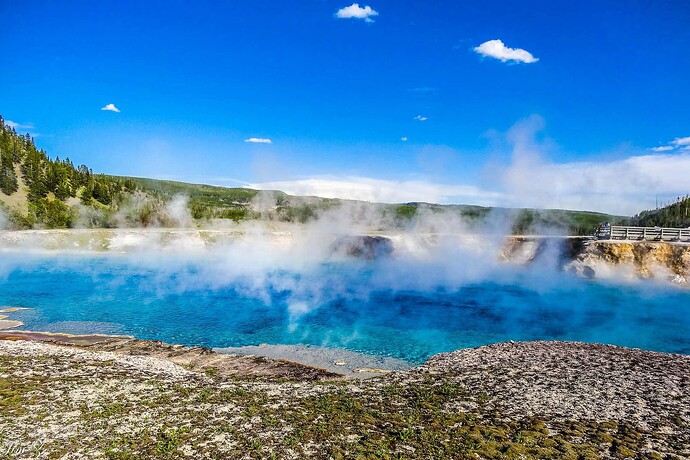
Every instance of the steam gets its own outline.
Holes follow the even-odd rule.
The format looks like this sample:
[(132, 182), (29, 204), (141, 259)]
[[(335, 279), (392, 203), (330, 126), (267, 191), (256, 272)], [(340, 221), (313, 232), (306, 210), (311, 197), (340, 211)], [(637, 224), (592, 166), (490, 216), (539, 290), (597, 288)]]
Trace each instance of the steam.
[[(427, 350), (448, 352), (447, 346), (473, 346), (496, 340), (562, 337), (571, 340), (587, 338), (590, 313), (606, 303), (596, 296), (609, 285), (622, 282), (614, 275), (592, 283), (563, 270), (562, 249), (555, 238), (539, 244), (505, 241), (514, 223), (509, 214), (496, 212), (480, 222), (465, 219), (456, 212), (421, 206), (410, 220), (401, 221), (388, 207), (373, 207), (354, 201), (320, 210), (306, 225), (275, 220), (243, 222), (224, 229), (101, 229), (95, 230), (0, 232), (0, 281), (18, 270), (56, 270), (77, 270), (103, 287), (98, 296), (136, 295), (134, 299), (148, 309), (140, 315), (136, 307), (126, 307), (132, 316), (122, 320), (135, 334), (166, 334), (169, 329), (150, 326), (175, 313), (178, 329), (181, 314), (185, 321), (212, 321), (211, 329), (197, 328), (203, 336), (186, 340), (213, 340), (215, 315), (257, 315), (268, 314), (276, 322), (260, 333), (232, 331), (238, 341), (288, 341), (340, 347), (371, 340), (377, 348), (361, 350), (403, 357), (410, 352), (419, 361)], [(347, 250), (347, 242), (368, 237), (384, 238), (392, 243), (393, 252), (370, 260)], [(270, 218), (277, 212), (284, 195), (265, 195), (257, 198), (253, 208)], [(417, 320), (410, 344), (403, 330), (397, 338), (374, 337), (388, 327), (385, 321), (398, 325)], [(189, 311), (168, 311), (168, 296), (200, 299), (199, 307), (180, 301)], [(333, 325), (333, 333), (310, 332), (315, 322), (332, 316), (344, 324)], [(579, 331), (573, 336), (541, 329), (534, 317), (547, 316), (546, 327), (565, 328), (571, 324)], [(248, 312), (237, 310), (243, 301), (224, 308), (227, 294), (232, 298), (249, 298)], [(475, 337), (471, 325), (452, 323), (477, 320), (482, 314)], [(184, 204), (182, 198), (166, 212), (171, 215)], [(611, 325), (622, 312), (614, 309), (610, 312)], [(102, 302), (96, 301), (98, 308), (89, 311), (100, 316)], [(592, 334), (591, 340), (606, 340), (607, 336)], [(454, 333), (455, 329), (468, 332), (463, 336)], [(557, 229), (539, 229), (553, 234)], [(169, 340), (185, 340), (173, 335)], [(424, 334), (435, 335), (426, 341)], [(625, 298), (635, 300), (634, 293)], [(212, 305), (203, 302), (210, 297)]]
[(71, 204), (72, 209), (77, 213), (73, 228), (80, 229), (101, 228), (193, 228), (195, 224), (188, 206), (189, 198), (182, 195), (177, 195), (168, 200), (140, 191), (136, 191), (130, 194), (121, 196), (112, 207), (84, 205), (75, 200)]
[(183, 196), (175, 196), (171, 201), (166, 202), (160, 198), (138, 191), (136, 191), (123, 199), (126, 200), (120, 204), (115, 215), (115, 220), (117, 223), (117, 227), (125, 228), (132, 227), (157, 227), (178, 228), (191, 227), (193, 222), (191, 215), (187, 207), (187, 198)]
[[(545, 136), (545, 121), (536, 114), (518, 122), (505, 132), (490, 135), (491, 144), (484, 156), (491, 159), (470, 173), (479, 177), (474, 183), (452, 184), (434, 181), (432, 177), (394, 180), (348, 175), (341, 176), (327, 175), (250, 184), (251, 189), (279, 189), (291, 194), (307, 195), (388, 203), (421, 202), (472, 204), (486, 206), (570, 209), (630, 216), (654, 207), (657, 195), (664, 200), (688, 194), (687, 173), (690, 169), (690, 150), (677, 149), (670, 152), (650, 154), (649, 150), (624, 145), (612, 150), (589, 155), (589, 160), (567, 161), (553, 161), (560, 149), (557, 143)], [(455, 162), (450, 161), (443, 169), (453, 171), (472, 167), (463, 152), (448, 148), (443, 155), (456, 158)], [(421, 170), (427, 169), (424, 161), (426, 145), (419, 152)], [(446, 171), (434, 171), (430, 173), (447, 181)]]
[[(456, 209), (417, 205), (412, 215), (400, 217), (393, 206), (357, 201), (326, 201), (313, 197), (296, 197), (277, 192), (258, 192), (250, 207), (259, 220), (196, 228), (185, 195), (168, 199), (138, 191), (119, 199), (111, 208), (96, 208), (75, 203), (78, 212), (77, 231), (0, 232), (0, 278), (49, 257), (51, 270), (76, 258), (104, 257), (117, 261), (114, 284), (135, 278), (145, 290), (162, 296), (197, 291), (210, 292), (229, 289), (269, 305), (284, 307), (294, 329), (305, 316), (341, 302), (366, 302), (379, 294), (400, 295), (411, 292), (433, 295), (459, 292), (470, 285), (515, 285), (538, 293), (558, 292), (569, 285), (576, 293), (587, 282), (563, 270), (563, 251), (556, 239), (516, 244), (508, 240), (517, 214), (497, 209), (481, 219), (466, 218)], [(582, 209), (631, 213), (639, 210), (645, 193), (662, 186), (670, 190), (687, 183), (686, 173), (690, 168), (690, 154), (639, 156), (621, 160), (556, 164), (547, 159), (553, 144), (540, 138), (544, 121), (533, 116), (513, 128), (504, 136), (511, 153), (509, 163), (485, 170), (490, 184), (482, 188), (470, 186), (436, 187), (424, 182), (410, 181), (399, 184), (354, 178), (350, 184), (333, 181), (301, 181), (299, 193), (332, 188), (352, 191), (365, 182), (364, 195), (366, 199), (393, 201), (400, 188), (406, 189), (408, 200), (419, 200), (418, 190), (438, 201), (452, 195), (490, 201), (481, 204)], [(391, 254), (381, 251), (378, 258), (354, 257), (347, 245), (367, 237), (385, 238), (394, 247)], [(631, 271), (596, 266), (597, 277), (613, 284), (636, 277)], [(564, 233), (560, 227), (537, 226), (531, 230), (539, 235), (556, 236)], [(665, 267), (653, 267), (649, 269), (663, 279), (671, 275)], [(296, 213), (290, 218), (304, 223), (284, 223), (285, 213)], [(0, 228), (7, 226), (7, 219), (0, 212)], [(502, 305), (502, 314), (510, 314), (511, 305)], [(85, 230), (106, 225), (117, 229)], [(93, 267), (95, 278), (101, 274)]]
[(654, 205), (656, 195), (677, 197), (687, 194), (687, 173), (690, 169), (690, 152), (675, 154), (637, 154), (618, 159), (627, 152), (604, 152), (590, 161), (580, 161), (565, 163), (556, 163), (549, 160), (549, 155), (558, 148), (552, 141), (543, 138), (544, 121), (541, 117), (534, 115), (512, 126), (505, 137), (512, 150), (510, 163), (496, 167), (496, 178), (501, 185), (504, 205), (543, 208), (552, 208), (596, 211), (621, 215), (633, 215)]
[(272, 191), (259, 191), (253, 199), (251, 203), (251, 209), (259, 215), (262, 219), (267, 220), (274, 218), (280, 201), (280, 196), (278, 192)]
[(178, 228), (190, 228), (194, 226), (194, 222), (188, 207), (189, 198), (181, 195), (176, 195), (172, 200), (165, 205), (163, 214), (166, 216), (167, 220), (172, 220)]
[[(509, 263), (501, 255), (513, 221), (508, 215), (496, 213), (479, 223), (467, 221), (457, 212), (420, 207), (412, 218), (403, 222), (387, 207), (358, 202), (345, 202), (317, 212), (313, 219), (304, 224), (280, 222), (276, 220), (246, 222), (224, 230), (123, 229), (63, 232), (26, 232), (12, 240), (7, 237), (0, 241), (0, 247), (17, 252), (41, 250), (53, 254), (59, 260), (64, 252), (122, 258), (134, 273), (154, 273), (152, 290), (164, 292), (173, 289), (179, 293), (196, 290), (218, 290), (230, 287), (245, 296), (261, 299), (265, 303), (282, 302), (295, 323), (305, 314), (341, 299), (365, 301), (379, 291), (403, 292), (411, 290), (432, 293), (439, 290), (456, 291), (464, 286), (489, 280), (505, 282), (529, 275), (538, 284), (558, 271), (555, 254), (550, 265), (539, 266), (537, 275), (525, 270), (520, 261)], [(362, 237), (368, 234), (390, 240), (394, 251), (373, 261), (354, 257), (345, 250), (338, 250), (345, 238)], [(174, 219), (183, 228), (193, 222), (186, 211), (186, 200), (180, 196), (158, 210), (169, 219)], [(282, 197), (267, 192), (257, 196), (252, 208), (267, 219), (274, 217)], [(129, 213), (139, 214), (158, 205), (147, 196), (137, 196), (119, 211), (123, 219), (134, 219)]]
[[(2, 272), (11, 273), (13, 255), (34, 252), (51, 254), (59, 262), (66, 252), (88, 257), (116, 257), (126, 263), (125, 277), (141, 273), (154, 274), (146, 281), (153, 292), (211, 291), (231, 288), (242, 295), (258, 299), (267, 304), (282, 303), (295, 324), (305, 315), (339, 301), (366, 301), (381, 292), (456, 292), (467, 286), (482, 283), (513, 283), (540, 291), (558, 285), (578, 282), (575, 277), (563, 272), (562, 249), (555, 240), (541, 244), (511, 245), (507, 238), (511, 233), (516, 215), (498, 209), (480, 219), (469, 219), (456, 209), (417, 205), (412, 215), (399, 216), (396, 207), (355, 201), (325, 201), (312, 197), (295, 197), (276, 192), (259, 192), (252, 203), (252, 211), (262, 219), (218, 228), (210, 226), (195, 229), (185, 196), (177, 196), (168, 201), (142, 192), (136, 192), (116, 204), (114, 215), (83, 206), (80, 212), (81, 225), (87, 227), (97, 219), (108, 219), (120, 229), (64, 232), (39, 231), (0, 236), (0, 249), (5, 253)], [(516, 190), (539, 187), (521, 176), (528, 170), (541, 167), (533, 132), (523, 126), (510, 135), (515, 145), (514, 168), (506, 171), (505, 182)], [(388, 240), (395, 250), (372, 260), (354, 257), (347, 247), (352, 238), (379, 237)], [(559, 235), (564, 233), (560, 228), (538, 227), (534, 231), (542, 235)], [(293, 217), (306, 223), (286, 223), (283, 212), (305, 212)], [(14, 263), (21, 264), (21, 255)]]

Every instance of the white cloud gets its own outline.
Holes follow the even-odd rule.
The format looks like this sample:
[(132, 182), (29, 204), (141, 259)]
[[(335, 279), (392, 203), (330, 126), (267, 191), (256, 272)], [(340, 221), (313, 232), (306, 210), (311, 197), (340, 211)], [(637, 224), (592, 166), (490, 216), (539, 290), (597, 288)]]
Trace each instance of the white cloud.
[(418, 116), (414, 117), (414, 120), (423, 121), (429, 120), (428, 119), (428, 117), (420, 115), (416, 115)]
[(325, 177), (251, 184), (250, 188), (266, 190), (281, 190), (289, 194), (360, 200), (364, 201), (388, 203), (421, 202), (446, 203), (472, 203), (489, 205), (501, 198), (501, 194), (482, 190), (473, 186), (440, 184), (418, 180), (411, 180), (395, 181), (353, 176), (345, 177)]
[(690, 150), (690, 136), (686, 137), (676, 138), (672, 141), (667, 144), (669, 145), (655, 147), (648, 149), (655, 152), (665, 152), (674, 150), (678, 148), (683, 151)]
[(408, 141), (408, 137), (404, 137), (406, 136), (402, 137), (401, 136), (401, 141), (406, 142)]
[(678, 154), (668, 155), (647, 155), (633, 156), (622, 160), (602, 163), (584, 162), (557, 164), (535, 161), (523, 158), (516, 158), (503, 177), (503, 191), (510, 199), (507, 204), (523, 206), (589, 210), (629, 215), (654, 207), (655, 196), (680, 196), (686, 194), (688, 190), (687, 176), (690, 169), (690, 151)]
[(33, 123), (29, 123), (23, 124), (15, 122), (11, 120), (5, 120), (4, 122), (6, 126), (7, 126), (16, 130), (23, 129), (34, 129), (34, 127)]
[(684, 146), (690, 146), (690, 136), (682, 138), (677, 138), (672, 141), (671, 144), (677, 147)]
[(633, 215), (643, 210), (653, 208), (657, 197), (675, 197), (687, 194), (687, 173), (690, 169), (690, 150), (679, 154), (667, 155), (642, 155), (611, 162), (576, 162), (559, 164), (542, 161), (526, 152), (517, 153), (511, 163), (505, 166), (488, 188), (465, 184), (446, 184), (420, 180), (386, 180), (364, 177), (323, 177), (249, 184), (250, 188), (268, 190), (281, 190), (290, 194), (326, 197), (388, 203), (427, 202), (447, 204), (469, 204), (493, 206), (566, 209), (593, 211), (622, 215)]
[(516, 124), (506, 136), (512, 147), (512, 159), (509, 164), (498, 167), (495, 180), (498, 191), (502, 192), (507, 199), (504, 205), (509, 206), (586, 210), (625, 215), (632, 215), (655, 206), (655, 196), (683, 196), (689, 191), (687, 177), (690, 170), (690, 152), (680, 152), (631, 155), (623, 159), (607, 161), (607, 155), (599, 155), (600, 161), (556, 163), (544, 159), (553, 144), (536, 142), (537, 135), (544, 125), (541, 117), (531, 117), (526, 121)]
[(414, 92), (422, 93), (426, 93), (436, 91), (436, 88), (432, 87), (424, 86), (422, 87), (410, 88), (409, 91)]
[(685, 195), (689, 191), (687, 177), (690, 170), (690, 140), (678, 139), (680, 147), (671, 151), (644, 154), (630, 154), (622, 159), (610, 160), (606, 158), (620, 158), (620, 151), (613, 155), (599, 155), (597, 161), (582, 161), (555, 163), (546, 159), (549, 151), (556, 146), (551, 140), (540, 142), (538, 134), (544, 123), (540, 117), (535, 116), (518, 123), (502, 136), (511, 154), (510, 160), (496, 165), (492, 159), (474, 181), (456, 184), (438, 183), (428, 180), (388, 180), (357, 176), (323, 176), (291, 180), (249, 184), (251, 188), (280, 190), (297, 195), (310, 195), (377, 202), (400, 203), (416, 201), (514, 207), (569, 209), (592, 211), (623, 215), (632, 215), (655, 206), (656, 196), (667, 198)]
[(109, 111), (119, 113), (120, 111), (113, 103), (109, 103), (100, 109), (100, 110), (105, 111)]
[(244, 140), (244, 142), (249, 143), (251, 143), (272, 144), (272, 140), (268, 138), (262, 138), (252, 137)]
[(536, 63), (539, 59), (534, 57), (531, 53), (523, 49), (518, 48), (516, 49), (506, 47), (502, 41), (498, 39), (486, 41), (477, 47), (473, 48), (474, 51), (483, 56), (498, 59), (504, 62), (512, 61), (526, 63)]
[(342, 8), (337, 11), (335, 15), (338, 18), (345, 19), (349, 19), (353, 18), (358, 19), (362, 19), (366, 22), (371, 23), (375, 21), (371, 18), (378, 15), (379, 13), (371, 8), (370, 6), (360, 7), (358, 3), (353, 3), (352, 5)]

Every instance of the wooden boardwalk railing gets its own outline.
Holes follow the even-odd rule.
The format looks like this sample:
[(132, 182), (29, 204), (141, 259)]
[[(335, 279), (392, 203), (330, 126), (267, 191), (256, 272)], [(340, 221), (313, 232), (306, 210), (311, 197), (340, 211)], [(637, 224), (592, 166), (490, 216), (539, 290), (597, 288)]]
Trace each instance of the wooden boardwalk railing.
[(645, 241), (687, 242), (690, 242), (690, 228), (676, 228), (646, 227), (612, 226), (607, 227), (601, 227), (597, 229), (594, 236), (598, 239)]

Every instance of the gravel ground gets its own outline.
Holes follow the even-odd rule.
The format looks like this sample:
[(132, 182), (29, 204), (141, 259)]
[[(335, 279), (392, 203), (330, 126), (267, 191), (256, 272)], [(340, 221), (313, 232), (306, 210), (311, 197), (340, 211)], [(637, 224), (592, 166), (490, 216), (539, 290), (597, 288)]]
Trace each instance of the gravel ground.
[(428, 360), (418, 371), (433, 374), (452, 373), (466, 386), (481, 386), (486, 391), (503, 396), (495, 402), (496, 409), (507, 415), (538, 415), (558, 419), (624, 419), (647, 429), (678, 416), (690, 422), (690, 356), (658, 353), (609, 345), (544, 341), (501, 343), (478, 348), (437, 355)]
[[(504, 343), (434, 356), (420, 367), (365, 380), (349, 380), (287, 361), (216, 354), (208, 350), (133, 340), (78, 346), (19, 341), (0, 341), (0, 458), (404, 458), (549, 458), (584, 459), (607, 458), (690, 458), (690, 358), (603, 345), (559, 342)], [(246, 363), (249, 372), (244, 376), (237, 363)]]

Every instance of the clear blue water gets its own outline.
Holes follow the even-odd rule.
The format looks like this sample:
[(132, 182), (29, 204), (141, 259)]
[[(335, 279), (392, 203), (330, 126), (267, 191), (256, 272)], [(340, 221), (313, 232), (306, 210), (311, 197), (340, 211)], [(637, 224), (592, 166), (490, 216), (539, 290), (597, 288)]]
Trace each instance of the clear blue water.
[[(15, 256), (13, 263), (0, 261), (0, 305), (30, 307), (11, 316), (25, 322), (24, 329), (62, 332), (130, 334), (143, 339), (215, 347), (267, 344), (300, 344), (344, 348), (360, 352), (394, 357), (417, 363), (436, 353), (508, 340), (557, 339), (607, 343), (659, 351), (690, 354), (690, 291), (669, 286), (646, 283), (618, 284), (584, 280), (558, 271), (538, 272), (523, 269), (488, 273), (481, 277), (457, 282), (431, 265), (395, 265), (395, 261), (322, 263), (302, 270), (267, 269), (256, 272), (239, 270), (225, 277), (222, 266), (210, 264), (204, 259), (158, 259), (155, 264), (117, 256)], [(234, 266), (248, 263), (236, 260)]]

